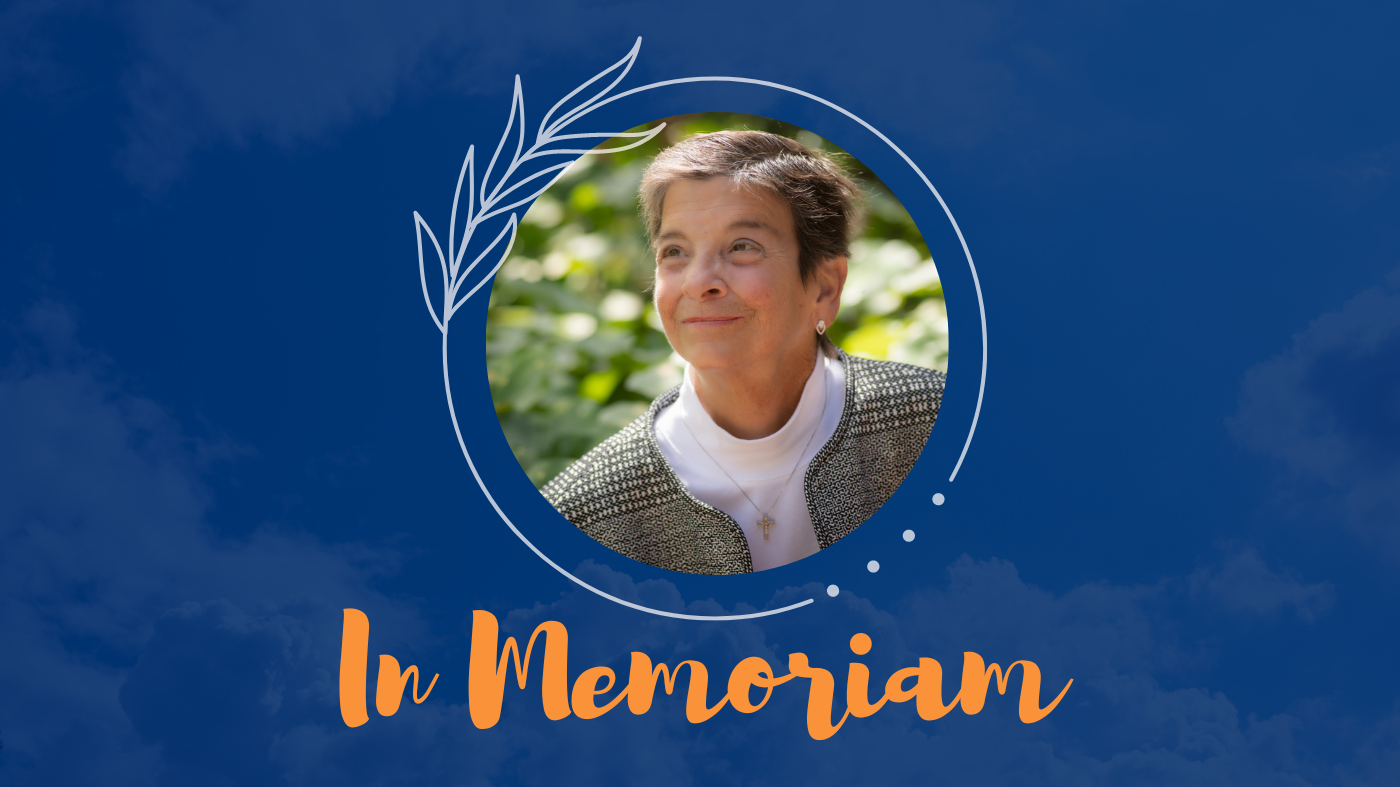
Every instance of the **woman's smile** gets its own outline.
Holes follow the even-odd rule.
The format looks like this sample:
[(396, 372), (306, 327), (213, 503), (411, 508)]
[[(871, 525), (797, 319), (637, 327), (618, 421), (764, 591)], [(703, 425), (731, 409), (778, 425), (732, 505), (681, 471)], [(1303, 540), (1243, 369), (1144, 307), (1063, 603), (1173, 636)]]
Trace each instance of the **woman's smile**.
[(743, 315), (736, 315), (734, 316), (700, 316), (687, 318), (682, 320), (682, 324), (692, 327), (705, 327), (726, 326), (735, 324), (744, 319)]
[(666, 195), (657, 239), (656, 306), (674, 349), (698, 370), (742, 367), (775, 368), (812, 363), (815, 292), (804, 287), (799, 270), (799, 248), (791, 209), (779, 197), (761, 188), (743, 188), (727, 177), (702, 180), (681, 180), (671, 185)]

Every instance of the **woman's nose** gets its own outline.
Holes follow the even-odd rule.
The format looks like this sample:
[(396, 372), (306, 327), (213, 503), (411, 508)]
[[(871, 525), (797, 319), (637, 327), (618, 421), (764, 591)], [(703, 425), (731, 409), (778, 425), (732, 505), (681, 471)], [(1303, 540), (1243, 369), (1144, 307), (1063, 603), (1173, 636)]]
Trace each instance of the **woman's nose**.
[(723, 268), (722, 260), (718, 254), (704, 253), (696, 256), (686, 270), (684, 292), (686, 296), (696, 300), (706, 300), (724, 296), (727, 292), (727, 286), (722, 277)]

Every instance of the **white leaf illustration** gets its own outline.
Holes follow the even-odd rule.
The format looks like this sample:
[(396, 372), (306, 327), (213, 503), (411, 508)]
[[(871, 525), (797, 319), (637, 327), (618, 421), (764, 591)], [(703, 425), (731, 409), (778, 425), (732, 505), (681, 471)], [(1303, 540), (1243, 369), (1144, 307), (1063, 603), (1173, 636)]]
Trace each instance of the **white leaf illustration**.
[[(627, 55), (559, 100), (543, 118), (532, 145), (526, 150), (526, 116), (522, 82), (517, 74), (514, 83), (509, 115), (504, 131), (479, 181), (475, 161), (475, 145), (469, 147), (460, 169), (449, 220), (448, 249), (446, 256), (426, 221), (415, 211), (415, 227), (419, 240), (420, 273), (425, 299), (434, 320), (445, 336), (451, 316), (497, 272), (513, 246), (519, 219), (516, 209), (532, 202), (555, 183), (578, 156), (625, 151), (647, 143), (663, 130), (666, 124), (641, 132), (603, 132), (559, 133), (597, 106), (629, 72), (640, 50), (640, 37)], [(422, 253), (422, 236), (425, 231), (438, 254), (443, 276), (443, 303), (435, 307), (428, 287)], [(479, 227), (504, 216), (505, 222), (492, 241), (465, 268), (461, 265)], [(627, 144), (592, 149), (567, 146), (572, 141), (624, 139)], [(611, 80), (598, 91), (560, 114), (570, 100), (611, 76)], [(459, 209), (464, 186), (467, 198), (460, 242), (457, 235)], [(544, 157), (568, 156), (567, 161), (544, 165)], [(482, 272), (481, 263), (494, 254), (498, 254), (488, 271)], [(508, 150), (513, 136), (514, 152)], [(564, 142), (566, 147), (549, 147)]]
[[(583, 111), (610, 92), (626, 75), (634, 63), (639, 53), (642, 39), (638, 37), (632, 49), (618, 62), (586, 82), (571, 92), (554, 105), (542, 120), (540, 132), (537, 136), (537, 144), (567, 125)], [(570, 99), (593, 84), (619, 68), (621, 69), (614, 80), (594, 96), (578, 105), (563, 115), (551, 126), (550, 119), (558, 109)]]

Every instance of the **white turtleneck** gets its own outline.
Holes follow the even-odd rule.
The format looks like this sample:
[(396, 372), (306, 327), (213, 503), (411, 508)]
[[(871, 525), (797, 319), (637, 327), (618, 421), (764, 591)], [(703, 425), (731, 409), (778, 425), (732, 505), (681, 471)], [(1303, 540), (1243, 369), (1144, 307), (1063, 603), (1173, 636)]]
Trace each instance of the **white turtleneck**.
[[(747, 539), (756, 571), (785, 565), (820, 550), (806, 502), (804, 479), (808, 464), (834, 433), (844, 406), (845, 380), (843, 363), (820, 354), (796, 409), (785, 426), (770, 436), (754, 440), (738, 439), (716, 424), (702, 406), (691, 380), (691, 370), (688, 365), (678, 399), (659, 413), (654, 424), (663, 455), (692, 495), (731, 516), (741, 527)], [(766, 541), (759, 521), (765, 511), (773, 522)]]

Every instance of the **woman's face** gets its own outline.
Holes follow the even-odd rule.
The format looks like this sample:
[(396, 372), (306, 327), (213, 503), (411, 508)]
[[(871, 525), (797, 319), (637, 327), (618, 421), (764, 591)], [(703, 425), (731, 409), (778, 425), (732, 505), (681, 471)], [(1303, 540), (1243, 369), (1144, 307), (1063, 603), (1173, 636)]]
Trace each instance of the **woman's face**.
[(799, 270), (799, 248), (791, 210), (780, 198), (763, 188), (741, 189), (729, 177), (703, 180), (680, 180), (668, 185), (656, 245), (655, 304), (672, 347), (694, 367), (703, 371), (742, 368), (779, 370), (800, 359), (815, 359), (815, 325), (820, 318), (831, 323), (839, 301), (840, 282), (831, 298), (828, 271), (823, 271), (804, 287)]

